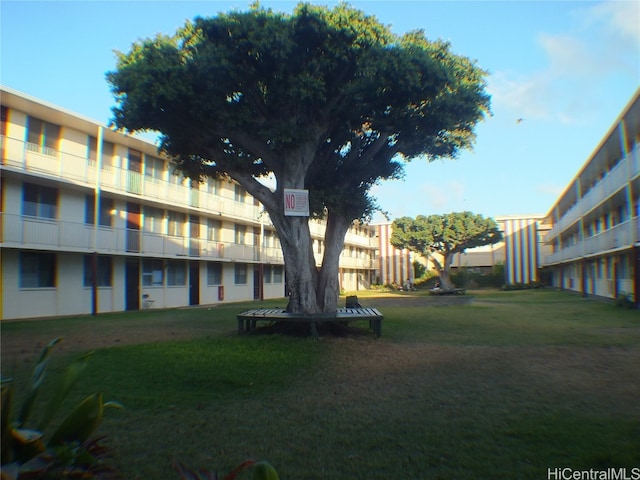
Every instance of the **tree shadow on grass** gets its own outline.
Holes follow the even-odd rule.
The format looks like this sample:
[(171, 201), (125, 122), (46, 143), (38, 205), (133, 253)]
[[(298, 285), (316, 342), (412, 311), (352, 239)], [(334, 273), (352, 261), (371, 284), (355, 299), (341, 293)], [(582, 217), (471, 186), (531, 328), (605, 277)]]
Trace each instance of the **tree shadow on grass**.
[[(346, 322), (318, 322), (317, 326), (317, 330), (319, 337), (328, 336), (339, 338), (361, 338), (374, 336), (372, 332), (363, 325), (357, 326), (351, 325)], [(297, 322), (279, 321), (255, 327), (253, 334), (276, 334), (294, 337), (303, 338), (312, 336), (311, 324), (306, 322)]]

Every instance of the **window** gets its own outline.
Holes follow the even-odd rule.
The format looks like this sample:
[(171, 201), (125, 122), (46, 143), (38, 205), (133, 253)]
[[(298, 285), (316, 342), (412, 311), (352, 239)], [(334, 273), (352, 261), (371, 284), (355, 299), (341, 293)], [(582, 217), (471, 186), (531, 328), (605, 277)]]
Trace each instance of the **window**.
[(235, 264), (234, 273), (234, 280), (235, 284), (240, 285), (247, 284), (247, 264)]
[(53, 156), (57, 155), (59, 136), (60, 138), (60, 126), (29, 116), (27, 126), (27, 149), (48, 155)]
[(207, 191), (212, 194), (216, 195), (220, 193), (221, 185), (220, 179), (208, 177), (207, 182)]
[(55, 288), (56, 259), (55, 254), (50, 252), (21, 252), (19, 259), (19, 288)]
[(170, 172), (169, 175), (168, 182), (172, 184), (178, 186), (182, 186), (184, 183), (184, 178), (180, 172)]
[(280, 265), (273, 267), (273, 283), (282, 283), (283, 281), (283, 267)]
[(143, 286), (163, 286), (163, 272), (164, 272), (162, 260), (154, 259), (144, 259), (143, 263), (142, 282)]
[(136, 172), (141, 173), (142, 169), (142, 155), (139, 151), (128, 148), (128, 170)]
[(272, 281), (272, 271), (273, 269), (271, 265), (265, 265), (263, 268), (263, 273), (264, 283), (269, 285)]
[(89, 166), (94, 167), (96, 166), (97, 158), (97, 138), (88, 134), (87, 141), (87, 157)]
[(28, 183), (23, 183), (23, 193), (22, 214), (24, 215), (50, 219), (55, 219), (57, 216), (57, 189)]
[(144, 173), (148, 180), (157, 183), (163, 180), (164, 168), (164, 163), (161, 159), (150, 156), (145, 156), (145, 166)]
[[(97, 261), (97, 287), (112, 287), (112, 258), (107, 256), (98, 256)], [(94, 281), (93, 272), (94, 271), (93, 264), (93, 255), (84, 255), (84, 286), (89, 287), (93, 286), (93, 279)]]
[(246, 230), (246, 226), (244, 225), (239, 225), (235, 224), (235, 229), (234, 242), (237, 244), (245, 244)]
[(112, 169), (114, 165), (113, 159), (114, 155), (115, 148), (113, 143), (104, 141), (102, 147), (102, 169), (108, 171)]
[[(114, 201), (110, 198), (102, 198), (101, 196), (99, 204), (99, 225), (105, 227), (113, 227), (113, 219), (112, 212), (114, 208)], [(85, 223), (89, 225), (94, 225), (95, 221), (95, 195), (86, 195), (85, 200)]]
[(0, 142), (0, 164), (4, 164), (5, 152), (4, 148), (5, 143), (3, 138), (7, 136), (8, 116), (8, 108), (5, 106), (0, 106), (0, 136), (2, 139)]
[(7, 135), (8, 115), (8, 109), (6, 106), (2, 105), (0, 108), (0, 135), (5, 136)]
[(222, 285), (222, 264), (215, 262), (207, 262), (207, 283), (209, 286)]
[(163, 210), (158, 208), (145, 206), (144, 209), (144, 227), (145, 231), (159, 234), (163, 234)]
[(235, 201), (242, 203), (245, 203), (247, 197), (247, 193), (245, 189), (236, 183), (234, 186), (234, 195)]
[(184, 226), (186, 219), (185, 215), (181, 213), (177, 212), (169, 211), (168, 216), (168, 235), (173, 236), (183, 236)]
[(213, 219), (208, 219), (207, 239), (211, 241), (220, 241), (221, 235), (222, 225), (222, 221)]
[(167, 266), (167, 286), (182, 286), (186, 285), (186, 265), (184, 261), (169, 260)]

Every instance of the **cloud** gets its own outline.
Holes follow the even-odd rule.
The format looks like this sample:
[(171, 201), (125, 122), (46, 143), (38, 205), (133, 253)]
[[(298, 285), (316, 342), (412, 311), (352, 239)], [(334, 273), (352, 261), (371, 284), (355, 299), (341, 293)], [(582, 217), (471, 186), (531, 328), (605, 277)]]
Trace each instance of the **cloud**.
[(596, 115), (605, 85), (616, 79), (626, 79), (636, 83), (640, 76), (640, 2), (622, 0), (602, 2), (586, 8), (581, 7), (573, 12), (574, 23), (561, 34), (545, 32), (539, 32), (536, 41), (544, 55), (545, 61), (534, 73), (525, 74), (509, 71), (499, 71), (490, 77), (488, 89), (492, 95), (494, 106), (512, 112), (513, 116), (552, 121), (564, 124), (584, 124)]
[(435, 184), (436, 183), (425, 183), (419, 186), (419, 190), (427, 205), (430, 211), (434, 213), (442, 213), (455, 211), (459, 211), (466, 201), (465, 197), (466, 187), (464, 183), (458, 180), (452, 180), (447, 182)]
[(632, 0), (627, 0), (623, 1), (608, 1), (597, 4), (586, 11), (583, 18), (586, 26), (595, 25), (599, 25), (606, 30), (606, 35), (614, 38), (620, 38), (623, 42), (620, 46), (624, 49), (626, 45), (630, 45), (635, 42), (636, 47), (640, 41), (640, 3)]
[(560, 185), (548, 183), (542, 183), (544, 184), (539, 184), (535, 186), (535, 191), (538, 193), (550, 196), (557, 199), (563, 191), (565, 187)]

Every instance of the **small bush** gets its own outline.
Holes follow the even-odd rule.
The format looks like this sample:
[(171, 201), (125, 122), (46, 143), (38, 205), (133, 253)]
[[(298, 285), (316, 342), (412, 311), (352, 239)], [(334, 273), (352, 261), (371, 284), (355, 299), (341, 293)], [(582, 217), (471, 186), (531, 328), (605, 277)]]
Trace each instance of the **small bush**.
[(502, 286), (502, 290), (507, 291), (515, 291), (519, 290), (536, 289), (545, 287), (541, 282), (532, 282), (530, 283), (519, 283), (507, 284)]
[[(56, 478), (79, 478), (86, 479), (114, 477), (118, 470), (103, 462), (102, 458), (110, 456), (110, 449), (100, 444), (104, 437), (91, 438), (102, 420), (104, 407), (120, 406), (112, 402), (103, 402), (101, 392), (89, 395), (71, 411), (55, 429), (49, 429), (50, 422), (56, 415), (66, 397), (84, 369), (92, 352), (82, 356), (68, 366), (64, 378), (57, 383), (57, 390), (44, 404), (41, 411), (36, 399), (44, 382), (51, 350), (62, 338), (56, 338), (45, 347), (35, 365), (28, 391), (20, 409), (14, 414), (14, 385), (12, 380), (3, 378), (1, 384), (2, 413), (1, 430), (1, 463), (0, 472), (3, 479)], [(34, 413), (39, 415), (39, 420), (36, 424), (31, 418)]]
[(617, 296), (615, 300), (615, 305), (618, 307), (626, 308), (627, 309), (631, 309), (635, 308), (634, 302), (633, 302), (631, 294), (624, 292), (620, 292)]

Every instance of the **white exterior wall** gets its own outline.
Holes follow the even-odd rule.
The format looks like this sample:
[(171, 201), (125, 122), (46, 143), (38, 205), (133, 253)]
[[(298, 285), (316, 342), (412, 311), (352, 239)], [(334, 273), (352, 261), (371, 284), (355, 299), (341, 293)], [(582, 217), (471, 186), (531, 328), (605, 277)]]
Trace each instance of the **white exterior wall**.
[[(210, 182), (193, 188), (170, 173), (168, 162), (160, 157), (155, 146), (145, 141), (114, 132), (93, 121), (3, 87), (1, 99), (8, 112), (7, 122), (3, 124), (0, 169), (1, 192), (0, 259), (0, 319), (60, 316), (92, 313), (94, 289), (84, 286), (84, 257), (93, 252), (112, 258), (111, 287), (98, 287), (97, 313), (123, 311), (131, 302), (127, 295), (127, 262), (136, 261), (140, 272), (136, 296), (141, 309), (145, 300), (152, 300), (151, 308), (184, 307), (190, 303), (190, 263), (198, 263), (198, 304), (254, 300), (254, 268), (261, 263), (283, 266), (283, 256), (278, 242), (272, 235), (263, 241), (253, 232), (273, 231), (273, 226), (252, 197), (245, 195), (243, 201), (236, 201), (234, 183), (228, 181)], [(349, 269), (349, 284), (362, 289), (373, 271), (376, 245), (369, 226), (357, 226), (346, 232), (347, 255), (341, 256), (341, 271)], [(20, 288), (20, 251), (51, 252), (56, 257), (55, 286), (51, 288)], [(43, 185), (57, 189), (56, 219), (23, 216), (23, 183)], [(27, 143), (28, 116), (58, 125), (61, 131), (55, 148), (43, 150)], [(86, 225), (86, 195), (93, 195), (98, 188), (102, 197), (113, 199), (110, 227)], [(165, 265), (163, 286), (142, 286), (144, 259), (161, 260)], [(167, 286), (166, 261), (180, 259), (185, 261), (185, 286)], [(108, 157), (105, 149), (95, 163), (87, 159), (89, 135), (114, 145), (112, 157)], [(284, 267), (282, 281), (262, 284), (262, 298), (279, 298), (285, 295)], [(208, 261), (220, 261), (223, 267), (221, 285), (207, 285), (207, 265)], [(179, 212), (185, 219), (179, 236), (167, 235), (169, 212)], [(147, 229), (145, 211), (151, 207), (162, 210), (158, 231)], [(129, 203), (139, 206), (139, 231), (127, 232)], [(319, 246), (319, 260), (323, 246), (324, 224), (311, 220), (310, 226), (315, 245)], [(142, 173), (128, 170), (129, 148), (142, 153)], [(162, 172), (156, 176), (148, 175), (145, 168), (149, 156), (164, 162)], [(208, 219), (218, 220), (222, 223), (218, 239), (208, 240)], [(246, 264), (247, 276), (245, 284), (235, 285), (235, 264)], [(235, 243), (235, 224), (244, 225), (246, 229), (245, 242), (241, 245)], [(191, 238), (190, 217), (198, 217), (197, 238)]]
[(612, 298), (623, 293), (630, 294), (637, 304), (639, 300), (640, 281), (640, 261), (640, 239), (640, 94), (639, 90), (548, 213), (546, 222), (552, 226), (546, 237), (550, 250), (542, 257), (542, 263), (554, 285), (586, 294)]

